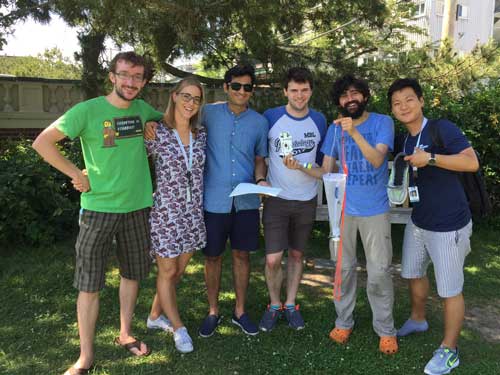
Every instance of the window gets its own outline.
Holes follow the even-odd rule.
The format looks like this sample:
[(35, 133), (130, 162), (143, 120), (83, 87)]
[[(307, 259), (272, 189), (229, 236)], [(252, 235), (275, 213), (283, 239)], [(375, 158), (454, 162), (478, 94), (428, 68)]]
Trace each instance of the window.
[(417, 4), (416, 3), (415, 16), (419, 17), (420, 16), (424, 16), (425, 14), (425, 2), (421, 2)]
[(457, 4), (456, 20), (457, 19), (468, 19), (468, 7), (460, 4)]

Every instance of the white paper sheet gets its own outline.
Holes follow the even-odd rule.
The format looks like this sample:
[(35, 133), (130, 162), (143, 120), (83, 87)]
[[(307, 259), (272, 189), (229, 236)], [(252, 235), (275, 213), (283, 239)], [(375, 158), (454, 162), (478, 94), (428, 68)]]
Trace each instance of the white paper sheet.
[(258, 194), (269, 195), (275, 197), (281, 192), (281, 188), (276, 188), (258, 185), (250, 183), (239, 183), (229, 196), (232, 197), (249, 194)]

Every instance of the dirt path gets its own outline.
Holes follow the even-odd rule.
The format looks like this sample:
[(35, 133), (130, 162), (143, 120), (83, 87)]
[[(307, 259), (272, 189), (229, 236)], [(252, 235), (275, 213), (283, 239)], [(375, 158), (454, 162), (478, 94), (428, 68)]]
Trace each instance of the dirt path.
[[(472, 305), (466, 301), (465, 326), (474, 330), (480, 334), (482, 338), (488, 342), (495, 343), (500, 343), (500, 324), (499, 320), (500, 312), (500, 299), (496, 299), (483, 306)], [(305, 285), (315, 287), (330, 288), (332, 285), (332, 279), (333, 269), (328, 267), (322, 268), (329, 265), (324, 264), (319, 266), (321, 268), (315, 268), (315, 264), (317, 264), (319, 260), (312, 259), (307, 261), (307, 265), (301, 283)], [(394, 279), (394, 284), (396, 288), (407, 288), (407, 282), (399, 276), (401, 269), (400, 264), (393, 264), (391, 269)], [(366, 270), (362, 264), (358, 268), (359, 284), (366, 283)], [(438, 302), (437, 295), (429, 298)]]

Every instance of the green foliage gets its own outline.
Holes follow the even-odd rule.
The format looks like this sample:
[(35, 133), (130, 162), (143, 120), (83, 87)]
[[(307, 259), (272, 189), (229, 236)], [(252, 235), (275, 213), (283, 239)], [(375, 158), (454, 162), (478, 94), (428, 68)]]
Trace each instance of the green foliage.
[(497, 160), (500, 153), (500, 81), (492, 80), (486, 83), (477, 85), (477, 87), (462, 97), (456, 100), (439, 92), (429, 95), (427, 100), (428, 116), (436, 118), (447, 118), (458, 125), (462, 129), (473, 146), (480, 156), (488, 191), (493, 199), (493, 203), (498, 209), (500, 205), (500, 165)]
[(498, 44), (492, 41), (484, 45), (479, 45), (467, 54), (461, 55), (451, 47), (448, 40), (444, 46), (438, 49), (431, 43), (420, 48), (412, 48), (408, 51), (399, 53), (391, 58), (382, 59), (369, 64), (366, 76), (377, 91), (388, 87), (395, 79), (403, 77), (411, 77), (419, 79), (421, 83), (433, 88), (434, 93), (458, 99), (464, 96), (482, 80), (500, 78), (500, 50)]
[[(69, 234), (73, 234), (76, 224), (79, 196), (74, 191), (67, 178), (43, 161), (31, 147), (31, 143), (26, 140), (20, 141), (1, 141), (0, 150), (0, 203), (0, 249), (15, 245), (26, 244), (40, 246), (46, 245)], [(64, 154), (75, 160), (79, 157), (76, 145), (69, 143), (65, 148)]]
[(14, 75), (20, 77), (35, 77), (57, 79), (81, 79), (81, 71), (80, 67), (72, 62), (68, 59), (62, 56), (62, 52), (56, 48), (46, 49), (43, 54), (38, 54), (38, 57), (28, 56), (17, 57), (13, 56), (0, 56), (0, 74), (5, 74)]

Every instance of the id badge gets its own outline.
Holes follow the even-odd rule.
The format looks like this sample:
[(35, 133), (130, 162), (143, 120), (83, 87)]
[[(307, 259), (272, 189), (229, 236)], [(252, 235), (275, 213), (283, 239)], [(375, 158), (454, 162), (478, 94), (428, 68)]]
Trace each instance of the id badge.
[(420, 201), (419, 196), (418, 187), (416, 186), (410, 186), (408, 187), (409, 199), (411, 203), (416, 203)]

